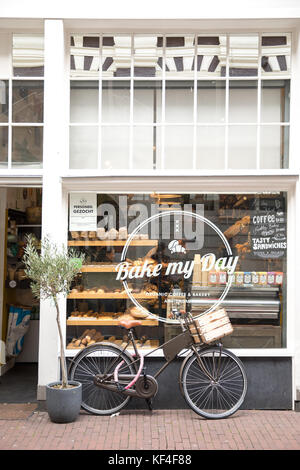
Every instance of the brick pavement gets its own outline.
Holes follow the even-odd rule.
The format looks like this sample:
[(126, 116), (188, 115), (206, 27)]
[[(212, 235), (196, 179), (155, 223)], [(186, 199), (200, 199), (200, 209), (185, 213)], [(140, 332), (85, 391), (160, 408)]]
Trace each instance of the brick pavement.
[(151, 415), (148, 411), (134, 410), (122, 410), (119, 416), (111, 417), (105, 417), (90, 415), (82, 411), (75, 423), (63, 424), (55, 424), (50, 421), (45, 411), (34, 411), (27, 417), (7, 419), (7, 415), (0, 415), (0, 450), (49, 450), (53, 449), (70, 450), (138, 450), (142, 449), (167, 450), (262, 450), (300, 450), (300, 414), (293, 411), (273, 411), (239, 410), (233, 417), (223, 420), (205, 420), (189, 410), (154, 410)]

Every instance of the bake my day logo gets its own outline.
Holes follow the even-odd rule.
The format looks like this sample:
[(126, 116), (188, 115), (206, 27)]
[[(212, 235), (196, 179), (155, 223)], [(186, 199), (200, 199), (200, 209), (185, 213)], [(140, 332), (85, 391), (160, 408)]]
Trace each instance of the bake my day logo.
[[(203, 276), (207, 276), (209, 272), (225, 271), (227, 275), (226, 284), (219, 286), (218, 293), (214, 293), (204, 313), (215, 310), (225, 298), (230, 288), (238, 260), (238, 256), (233, 256), (232, 251), (227, 239), (219, 228), (210, 220), (196, 212), (191, 212), (184, 210), (170, 210), (153, 215), (145, 220), (131, 232), (121, 253), (121, 261), (116, 267), (116, 279), (122, 282), (127, 295), (138, 309), (152, 317), (157, 319), (157, 315), (149, 310), (149, 306), (145, 306), (145, 297), (136, 295), (137, 289), (132, 289), (133, 282), (139, 285), (143, 282), (149, 283), (148, 287), (156, 283), (163, 291), (156, 291), (157, 295), (163, 297), (170, 296), (171, 292), (165, 292), (161, 286), (180, 285), (184, 294), (186, 282), (191, 285), (195, 268), (201, 271)], [(162, 227), (165, 223), (175, 227), (179, 219), (181, 224), (190, 223), (191, 218), (195, 224), (203, 224), (203, 234), (207, 241), (200, 251), (195, 243), (196, 249), (192, 250), (193, 244), (183, 240), (178, 240), (175, 236), (166, 243), (163, 239), (157, 241), (157, 247), (150, 250), (150, 256), (134, 261), (128, 257), (128, 253), (132, 247), (135, 253), (136, 245), (134, 241), (139, 232), (144, 232), (154, 221), (159, 222)], [(171, 321), (164, 317), (160, 317), (161, 322)], [(196, 258), (200, 261), (196, 267)], [(209, 290), (208, 286), (202, 289)]]

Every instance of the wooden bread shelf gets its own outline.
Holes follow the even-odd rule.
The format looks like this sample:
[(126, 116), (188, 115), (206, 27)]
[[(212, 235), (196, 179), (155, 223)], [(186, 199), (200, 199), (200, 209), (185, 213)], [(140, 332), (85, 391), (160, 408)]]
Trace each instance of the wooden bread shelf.
[[(67, 325), (70, 326), (81, 326), (79, 325), (85, 326), (83, 325), (89, 326), (87, 325), (94, 326), (106, 326), (116, 325), (118, 326), (120, 320), (116, 319), (110, 319), (106, 320), (102, 319), (94, 320), (86, 318), (87, 319), (81, 320), (76, 320), (68, 319), (67, 321)], [(143, 326), (158, 326), (158, 320), (152, 319), (135, 319), (141, 321)]]
[(83, 265), (81, 269), (81, 272), (101, 272), (105, 273), (110, 272), (116, 272), (116, 268), (117, 264), (113, 265), (113, 264), (102, 265), (98, 264), (100, 265)]
[[(81, 292), (77, 292), (79, 293), (73, 293), (69, 294), (67, 298), (70, 299), (129, 299), (127, 293), (122, 294), (120, 293), (105, 293), (101, 294), (95, 293)], [(157, 293), (155, 294), (151, 294), (147, 295), (143, 294), (132, 294), (134, 298), (139, 299), (151, 299), (158, 298), (158, 294)]]
[[(144, 345), (141, 347), (138, 343), (137, 345), (138, 349), (145, 350), (151, 349), (155, 349), (159, 347), (159, 341), (157, 340), (149, 340), (150, 342), (150, 344)], [(69, 350), (75, 350), (79, 351), (86, 348), (84, 348), (72, 347), (71, 344), (68, 344), (66, 349)], [(133, 347), (131, 346), (130, 345), (127, 349), (127, 350), (132, 351), (134, 351)], [(112, 342), (110, 343), (113, 345), (116, 343)], [(108, 340), (104, 340), (104, 342), (106, 341)], [(117, 342), (116, 344), (118, 344)], [(120, 347), (120, 344), (119, 345)], [(123, 348), (123, 345), (122, 346)]]
[[(126, 244), (127, 240), (72, 240), (68, 241), (68, 246), (123, 246)], [(144, 239), (146, 240), (133, 240), (130, 242), (130, 246), (157, 246), (158, 244), (158, 240)]]

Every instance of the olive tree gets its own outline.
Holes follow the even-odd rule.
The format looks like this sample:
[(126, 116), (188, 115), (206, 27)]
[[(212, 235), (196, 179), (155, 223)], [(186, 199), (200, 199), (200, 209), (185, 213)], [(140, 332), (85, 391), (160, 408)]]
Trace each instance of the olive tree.
[(62, 294), (65, 298), (70, 292), (71, 284), (80, 271), (85, 256), (81, 253), (79, 254), (72, 249), (68, 249), (63, 245), (59, 246), (48, 237), (44, 237), (40, 243), (32, 234), (26, 237), (26, 244), (24, 250), (23, 261), (25, 265), (25, 273), (31, 281), (31, 287), (33, 295), (39, 299), (49, 299), (53, 301), (56, 311), (56, 320), (59, 334), (60, 344), (60, 355), (62, 379), (62, 388), (68, 388), (68, 380), (66, 362), (63, 338), (60, 320), (60, 312), (58, 299)]

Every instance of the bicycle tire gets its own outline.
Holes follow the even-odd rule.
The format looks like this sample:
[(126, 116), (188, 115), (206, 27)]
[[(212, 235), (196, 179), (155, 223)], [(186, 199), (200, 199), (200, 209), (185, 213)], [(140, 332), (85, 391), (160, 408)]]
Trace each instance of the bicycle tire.
[(191, 355), (183, 366), (180, 379), (184, 398), (191, 409), (201, 416), (208, 419), (221, 419), (232, 415), (240, 408), (244, 400), (247, 390), (247, 379), (244, 367), (241, 361), (231, 352), (223, 348), (215, 346), (206, 348), (202, 350), (197, 350), (199, 355), (206, 370), (202, 370), (197, 360), (197, 356), (195, 353)]
[(131, 397), (102, 388), (94, 384), (94, 376), (99, 373), (103, 373), (105, 369), (109, 366), (110, 361), (115, 359), (118, 355), (120, 357), (113, 367), (115, 367), (123, 360), (127, 364), (122, 366), (122, 374), (135, 374), (135, 368), (132, 356), (127, 352), (123, 352), (114, 345), (106, 344), (96, 343), (79, 352), (79, 354), (74, 358), (69, 371), (70, 379), (82, 383), (82, 408), (90, 413), (100, 415), (110, 415), (119, 411), (126, 406)]

